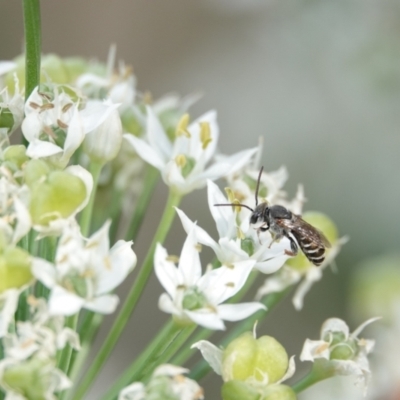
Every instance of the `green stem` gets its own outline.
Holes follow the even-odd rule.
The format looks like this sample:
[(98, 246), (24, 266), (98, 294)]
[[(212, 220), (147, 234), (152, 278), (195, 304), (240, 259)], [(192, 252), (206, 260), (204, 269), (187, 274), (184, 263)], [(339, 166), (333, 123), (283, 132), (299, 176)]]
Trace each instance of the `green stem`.
[(158, 244), (163, 242), (169, 230), (175, 215), (174, 207), (180, 203), (181, 196), (172, 192), (170, 192), (164, 212), (158, 228), (139, 273), (125, 301), (123, 306), (99, 352), (92, 363), (74, 397), (75, 400), (82, 399), (86, 392), (93, 382), (103, 365), (108, 358), (117, 341), (136, 306), (137, 303), (151, 274), (153, 265), (153, 257), (157, 242)]
[[(40, 0), (23, 0), (24, 29), (25, 33), (25, 99), (27, 99), (35, 88), (40, 84), (40, 74), (41, 52), (41, 29), (40, 6)], [(28, 142), (22, 134), (22, 143), (27, 146)]]
[(90, 234), (90, 226), (92, 215), (95, 197), (96, 194), (98, 181), (103, 164), (96, 162), (92, 161), (90, 164), (89, 171), (91, 172), (93, 179), (93, 187), (88, 204), (87, 205), (82, 212), (80, 222), (82, 235), (86, 237)]
[(141, 226), (145, 213), (154, 190), (156, 184), (158, 180), (159, 172), (158, 170), (151, 166), (146, 166), (147, 170), (143, 181), (144, 185), (143, 189), (137, 201), (135, 209), (127, 232), (125, 236), (125, 240), (135, 240), (138, 232)]
[(103, 398), (103, 400), (110, 400), (116, 398), (120, 390), (132, 382), (142, 380), (150, 376), (156, 366), (165, 362), (171, 357), (193, 331), (196, 327), (196, 325), (189, 326), (183, 329), (170, 320), (159, 332), (150, 344), (126, 370), (123, 374), (106, 393)]
[(25, 33), (25, 99), (28, 99), (34, 88), (38, 86), (40, 82), (41, 42), (41, 29), (40, 6), (40, 0), (23, 0), (24, 27)]
[[(253, 329), (254, 323), (263, 319), (273, 308), (276, 305), (287, 295), (291, 288), (287, 288), (281, 292), (273, 293), (269, 295), (264, 297), (261, 302), (268, 308), (265, 310), (260, 310), (239, 324), (226, 335), (219, 343), (219, 347), (225, 347), (234, 339), (244, 332), (248, 331)], [(191, 370), (190, 377), (195, 380), (199, 380), (203, 377), (210, 371), (210, 367), (206, 361), (202, 360)]]
[(331, 377), (335, 375), (335, 371), (333, 367), (328, 360), (322, 359), (317, 359), (314, 363), (311, 371), (304, 377), (299, 381), (292, 385), (292, 388), (297, 394), (303, 391), (309, 387), (321, 381)]
[[(67, 373), (68, 371), (71, 358), (73, 350), (71, 346), (67, 343), (63, 349), (62, 349), (59, 360), (58, 364), (58, 368), (62, 370), (63, 372)], [(76, 330), (76, 329), (79, 313), (76, 313), (76, 314), (67, 318), (66, 321), (65, 326), (70, 328), (74, 330)]]

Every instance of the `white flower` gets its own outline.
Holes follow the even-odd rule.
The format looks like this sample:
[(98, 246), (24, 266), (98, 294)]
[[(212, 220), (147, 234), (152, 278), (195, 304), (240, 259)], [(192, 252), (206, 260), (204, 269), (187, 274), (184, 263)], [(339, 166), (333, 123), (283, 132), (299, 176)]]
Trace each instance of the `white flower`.
[(25, 137), (29, 143), (27, 150), (27, 155), (32, 158), (47, 158), (57, 166), (62, 168), (66, 166), (71, 156), (80, 145), (84, 139), (86, 133), (92, 131), (108, 118), (110, 114), (118, 105), (108, 103), (96, 102), (91, 102), (82, 110), (79, 109), (79, 104), (74, 102), (70, 96), (62, 90), (62, 86), (54, 84), (53, 89), (54, 93), (50, 95), (39, 92), (39, 88), (35, 88), (25, 104), (25, 118), (22, 124), (22, 130)]
[(81, 89), (91, 98), (101, 98), (108, 97), (112, 102), (121, 104), (119, 110), (121, 114), (128, 108), (133, 106), (136, 95), (136, 80), (132, 72), (132, 68), (126, 65), (121, 61), (118, 65), (118, 70), (115, 69), (116, 47), (114, 44), (110, 49), (107, 62), (106, 70), (104, 76), (90, 72), (82, 74), (76, 81), (76, 86)]
[[(199, 349), (203, 357), (211, 367), (215, 373), (223, 377), (225, 381), (233, 379), (224, 373), (223, 362), (223, 351), (210, 342), (206, 340), (201, 340), (193, 344), (190, 348), (195, 348)], [(292, 356), (289, 361), (288, 369), (282, 378), (273, 383), (279, 384), (286, 380), (290, 378), (294, 375), (296, 368), (294, 358), (294, 356)], [(268, 385), (268, 376), (264, 376), (263, 385)]]
[(144, 400), (151, 398), (163, 399), (167, 395), (169, 396), (174, 395), (173, 400), (199, 400), (203, 399), (203, 390), (195, 381), (185, 377), (182, 375), (190, 372), (187, 369), (169, 364), (164, 364), (157, 367), (153, 373), (149, 383), (146, 385), (140, 382), (136, 382), (123, 389), (119, 394), (118, 400)]
[(340, 251), (342, 246), (348, 241), (348, 237), (344, 236), (333, 243), (331, 248), (327, 249), (325, 260), (323, 262), (320, 266), (310, 265), (305, 272), (301, 272), (289, 266), (285, 265), (273, 276), (266, 279), (263, 285), (258, 289), (255, 299), (259, 300), (263, 297), (271, 293), (280, 292), (293, 285), (301, 281), (294, 294), (292, 302), (296, 310), (301, 310), (303, 307), (305, 295), (309, 292), (313, 284), (321, 279), (327, 266), (332, 264)]
[[(113, 159), (116, 157), (120, 149), (122, 141), (122, 126), (120, 117), (117, 109), (118, 105), (109, 102), (105, 102), (102, 104), (109, 106), (110, 110), (108, 117), (98, 126), (93, 130), (86, 134), (83, 144), (84, 151), (89, 156), (91, 160), (97, 161), (104, 163)], [(89, 104), (98, 103), (100, 102), (90, 101)]]
[(322, 367), (328, 363), (330, 370), (334, 370), (334, 375), (352, 375), (357, 377), (356, 384), (362, 386), (365, 394), (370, 375), (371, 375), (367, 356), (372, 350), (374, 346), (374, 341), (358, 338), (359, 335), (365, 327), (380, 318), (373, 318), (365, 322), (361, 325), (351, 334), (349, 328), (343, 320), (336, 318), (330, 318), (323, 323), (321, 330), (320, 340), (313, 340), (307, 339), (304, 344), (300, 359), (302, 361), (320, 362)]
[(7, 244), (11, 244), (16, 245), (22, 237), (24, 237), (30, 230), (32, 223), (27, 205), (29, 200), (29, 190), (26, 185), (20, 186), (13, 182), (8, 170), (0, 167), (0, 173), (5, 173), (0, 179), (0, 230), (6, 240)]
[(20, 290), (14, 289), (10, 289), (0, 294), (0, 338), (3, 338), (8, 332), (9, 325), (14, 322), (14, 316), (17, 309)]
[(130, 134), (123, 135), (134, 148), (138, 155), (161, 172), (164, 182), (178, 193), (185, 194), (204, 186), (207, 179), (214, 180), (233, 172), (245, 165), (256, 151), (256, 149), (245, 150), (226, 158), (207, 167), (215, 153), (219, 134), (215, 111), (208, 112), (189, 125), (187, 115), (183, 116), (178, 126), (175, 139), (172, 143), (153, 110), (147, 106), (147, 134), (145, 139), (140, 139)]
[(159, 306), (162, 311), (173, 314), (179, 319), (184, 321), (188, 320), (210, 329), (226, 329), (223, 320), (234, 321), (244, 319), (258, 310), (266, 307), (257, 302), (236, 304), (220, 304), (235, 295), (244, 285), (254, 265), (254, 260), (246, 260), (233, 263), (228, 266), (223, 265), (219, 268), (209, 270), (202, 276), (198, 245), (194, 229), (188, 235), (183, 247), (178, 267), (172, 262), (165, 249), (158, 243), (154, 259), (156, 275), (167, 292), (161, 295), (159, 302)]
[(9, 135), (15, 131), (20, 125), (22, 121), (24, 114), (24, 99), (23, 94), (19, 86), (19, 81), (16, 75), (14, 77), (14, 93), (12, 96), (10, 95), (7, 87), (0, 91), (0, 114), (7, 112), (11, 114), (13, 121), (13, 125), (7, 128), (7, 132)]
[(113, 312), (118, 304), (118, 296), (108, 293), (115, 289), (126, 277), (136, 264), (136, 256), (131, 247), (132, 243), (120, 240), (109, 250), (108, 232), (111, 221), (107, 221), (102, 228), (86, 240), (81, 235), (77, 226), (67, 228), (61, 238), (56, 252), (55, 266), (44, 260), (36, 258), (33, 262), (33, 274), (46, 286), (51, 289), (49, 300), (49, 310), (52, 315), (72, 315), (76, 313), (82, 308), (105, 314)]
[(255, 262), (254, 267), (264, 273), (272, 273), (278, 270), (289, 257), (284, 251), (290, 249), (290, 242), (285, 238), (278, 243), (276, 242), (270, 247), (272, 239), (269, 232), (258, 236), (256, 231), (249, 223), (249, 218), (246, 216), (244, 221), (237, 226), (236, 217), (235, 213), (231, 207), (219, 207), (214, 204), (225, 204), (229, 203), (218, 187), (212, 182), (208, 180), (208, 203), (210, 211), (215, 221), (219, 236), (218, 243), (203, 229), (190, 220), (183, 211), (177, 210), (183, 226), (187, 234), (191, 229), (195, 229), (197, 240), (202, 244), (212, 248), (220, 262), (224, 264), (247, 260), (252, 260)]
[[(80, 349), (78, 334), (70, 328), (64, 328), (64, 317), (54, 317), (49, 314), (45, 300), (31, 297), (28, 301), (31, 311), (31, 320), (26, 322), (18, 321), (14, 333), (8, 333), (3, 340), (5, 357), (0, 363), (0, 383), (7, 392), (7, 399), (15, 399), (22, 400), (28, 398), (21, 394), (21, 389), (24, 385), (24, 379), (30, 382), (29, 390), (37, 394), (40, 390), (44, 399), (56, 399), (53, 393), (70, 387), (71, 383), (66, 375), (60, 370), (55, 367), (57, 352), (68, 344), (76, 350)], [(10, 370), (14, 379), (9, 380), (7, 374)]]

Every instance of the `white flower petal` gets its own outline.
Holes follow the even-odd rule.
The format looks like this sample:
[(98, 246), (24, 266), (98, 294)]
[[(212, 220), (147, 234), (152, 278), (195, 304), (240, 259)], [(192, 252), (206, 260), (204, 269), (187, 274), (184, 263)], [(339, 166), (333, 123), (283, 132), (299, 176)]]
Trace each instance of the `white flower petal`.
[(53, 288), (56, 284), (56, 273), (55, 266), (46, 260), (34, 257), (32, 260), (32, 274), (48, 288)]
[(141, 158), (145, 161), (154, 167), (161, 171), (163, 171), (166, 165), (164, 161), (156, 151), (143, 140), (137, 138), (131, 134), (124, 134), (123, 136), (134, 149), (140, 158)]
[(337, 332), (343, 333), (345, 339), (348, 339), (349, 335), (349, 328), (345, 321), (341, 319), (337, 318), (328, 318), (323, 324), (321, 328), (321, 338), (324, 339), (326, 335), (329, 335), (330, 333)]
[(217, 375), (222, 375), (222, 359), (223, 351), (214, 345), (210, 342), (205, 340), (200, 341), (195, 343), (190, 347), (199, 349), (203, 357), (214, 371)]
[(34, 159), (52, 156), (63, 153), (63, 149), (60, 147), (50, 142), (38, 140), (37, 139), (30, 142), (27, 149), (26, 154), (29, 157)]
[(279, 380), (275, 383), (279, 384), (291, 378), (294, 374), (296, 370), (295, 360), (295, 356), (291, 356), (289, 360), (289, 365), (287, 370), (284, 376)]
[(200, 309), (194, 311), (184, 310), (184, 314), (188, 316), (190, 320), (191, 320), (197, 324), (204, 327), (208, 329), (217, 330), (225, 330), (225, 326), (223, 322), (220, 317), (209, 309)]
[(84, 305), (85, 302), (84, 299), (72, 293), (57, 285), (52, 289), (50, 294), (49, 301), (49, 313), (52, 315), (65, 315), (67, 316), (76, 314)]
[(183, 284), (183, 278), (174, 264), (174, 263), (168, 260), (168, 255), (166, 249), (164, 248), (158, 243), (156, 247), (154, 258), (154, 267), (156, 275), (158, 279), (161, 284), (171, 297), (175, 296), (177, 286)]
[(171, 297), (166, 293), (162, 293), (164, 294), (161, 294), (158, 302), (158, 306), (160, 310), (167, 313), (176, 315), (180, 316), (182, 314), (180, 309), (178, 309), (171, 299)]
[(89, 310), (103, 314), (109, 314), (114, 312), (119, 302), (119, 300), (118, 296), (110, 294), (111, 295), (104, 295), (97, 297), (92, 300), (88, 301), (85, 301), (84, 307)]
[(146, 109), (147, 113), (147, 117), (146, 130), (148, 140), (151, 147), (156, 151), (160, 158), (166, 162), (170, 160), (172, 156), (172, 147), (171, 143), (166, 134), (160, 122), (151, 107), (147, 106)]
[(300, 357), (300, 361), (313, 361), (318, 358), (324, 358), (328, 360), (330, 356), (329, 343), (323, 340), (314, 340), (306, 339)]
[(251, 315), (260, 310), (264, 310), (267, 308), (263, 304), (256, 302), (247, 302), (249, 303), (229, 304), (223, 304), (218, 306), (218, 313), (220, 317), (224, 320), (231, 321), (238, 321), (246, 318)]
[(195, 234), (195, 230), (193, 228), (189, 233), (184, 243), (184, 244), (179, 261), (178, 269), (184, 278), (184, 282), (186, 286), (191, 286), (195, 285), (198, 280), (201, 276), (201, 267), (199, 254), (198, 245)]

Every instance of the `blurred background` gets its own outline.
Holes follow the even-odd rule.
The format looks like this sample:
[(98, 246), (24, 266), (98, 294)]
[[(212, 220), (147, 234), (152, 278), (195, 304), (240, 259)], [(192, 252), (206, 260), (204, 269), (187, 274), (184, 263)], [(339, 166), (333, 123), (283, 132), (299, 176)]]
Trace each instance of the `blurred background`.
[[(326, 270), (323, 278), (307, 295), (303, 312), (295, 312), (289, 301), (279, 306), (258, 333), (275, 335), (292, 354), (299, 354), (305, 337), (317, 339), (322, 321), (331, 316), (347, 318), (353, 330), (361, 317), (375, 316), (375, 310), (349, 313), (357, 279), (353, 271), (362, 269), (366, 259), (377, 259), (375, 270), (380, 268), (379, 260), (399, 251), (400, 197), (400, 3), (396, 0), (179, 0), (81, 0), (58, 1), (42, 0), (43, 53), (55, 53), (61, 56), (81, 56), (105, 61), (111, 44), (117, 44), (117, 57), (133, 66), (140, 91), (150, 90), (155, 98), (173, 90), (183, 95), (199, 91), (205, 95), (191, 110), (194, 116), (215, 107), (218, 111), (221, 131), (220, 150), (227, 154), (256, 145), (260, 136), (264, 137), (263, 166), (269, 171), (285, 165), (291, 175), (287, 188), (292, 197), (298, 184), (303, 182), (308, 200), (304, 210), (321, 210), (333, 218), (342, 234), (348, 234), (350, 239), (337, 260), (338, 273)], [(157, 300), (162, 288), (152, 280), (135, 317), (88, 398), (95, 399), (147, 342), (149, 335), (136, 323), (141, 317), (156, 330), (165, 318), (157, 309)], [(0, 60), (12, 59), (22, 52), (23, 34), (21, 1), (1, 0), (0, 5)], [(183, 200), (182, 209), (203, 227), (215, 233), (213, 223), (208, 211), (205, 191), (197, 191)], [(143, 257), (162, 210), (165, 187), (160, 183), (151, 205), (154, 209), (134, 247), (139, 259)], [(176, 222), (174, 240), (169, 238), (166, 244), (171, 253), (179, 253), (184, 236), (182, 228)], [(218, 398), (218, 377), (204, 381), (207, 398)], [(305, 392), (303, 399), (323, 398)], [(394, 257), (394, 274), (399, 263)]]

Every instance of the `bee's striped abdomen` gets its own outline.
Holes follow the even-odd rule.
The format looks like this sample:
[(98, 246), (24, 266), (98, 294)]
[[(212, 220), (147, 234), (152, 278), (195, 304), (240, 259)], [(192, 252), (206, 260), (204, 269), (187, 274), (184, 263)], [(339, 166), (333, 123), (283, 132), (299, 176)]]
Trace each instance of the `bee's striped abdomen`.
[(303, 237), (298, 240), (301, 248), (306, 257), (315, 265), (318, 266), (322, 264), (325, 258), (325, 247), (322, 245), (312, 241), (308, 238), (307, 237)]

